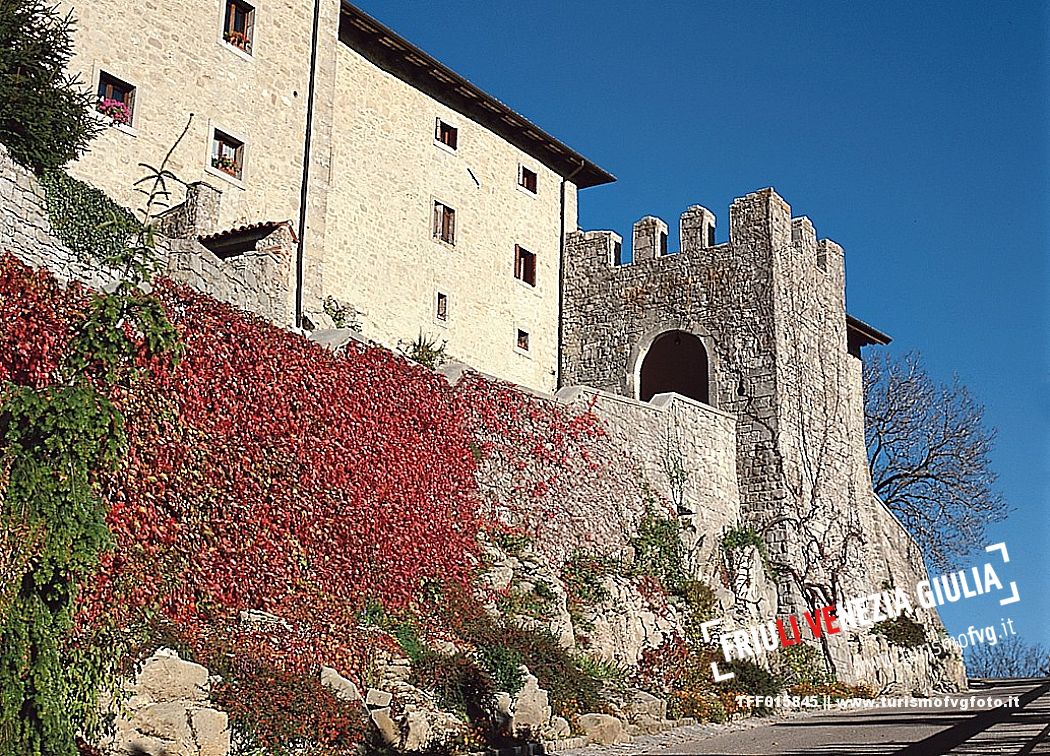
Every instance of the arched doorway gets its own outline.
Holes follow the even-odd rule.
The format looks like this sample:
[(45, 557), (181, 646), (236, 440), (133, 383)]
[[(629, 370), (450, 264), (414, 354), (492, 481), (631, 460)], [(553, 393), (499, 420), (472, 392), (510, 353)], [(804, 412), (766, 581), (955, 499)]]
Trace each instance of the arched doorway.
[(643, 360), (640, 371), (639, 399), (649, 402), (655, 394), (674, 392), (707, 404), (710, 404), (709, 377), (709, 362), (705, 347), (699, 337), (684, 331), (674, 330), (659, 335), (652, 343)]

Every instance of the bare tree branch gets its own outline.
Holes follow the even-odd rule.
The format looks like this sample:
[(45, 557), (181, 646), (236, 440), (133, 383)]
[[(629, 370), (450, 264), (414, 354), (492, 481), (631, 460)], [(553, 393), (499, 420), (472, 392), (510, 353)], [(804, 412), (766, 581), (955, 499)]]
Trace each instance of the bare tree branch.
[(996, 479), (989, 457), (997, 433), (984, 425), (984, 409), (955, 377), (950, 385), (936, 385), (923, 368), (918, 354), (911, 353), (899, 359), (884, 354), (864, 363), (866, 442), (874, 491), (897, 516), (919, 544), (930, 564), (939, 569), (949, 569), (973, 551), (985, 545), (987, 524), (1005, 519), (1008, 511), (995, 487)]

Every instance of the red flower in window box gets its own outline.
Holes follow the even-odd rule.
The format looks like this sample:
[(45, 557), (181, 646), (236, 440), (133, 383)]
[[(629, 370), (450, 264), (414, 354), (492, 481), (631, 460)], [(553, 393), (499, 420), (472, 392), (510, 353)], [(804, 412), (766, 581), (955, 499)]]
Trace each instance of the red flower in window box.
[(212, 166), (234, 177), (239, 177), (240, 171), (239, 163), (233, 158), (227, 157), (212, 157)]
[(236, 31), (229, 31), (224, 34), (224, 40), (229, 44), (247, 53), (251, 53), (251, 41), (244, 32)]
[(130, 125), (131, 121), (131, 110), (127, 104), (123, 101), (110, 98), (102, 98), (97, 107), (97, 111), (112, 119), (113, 122), (125, 125)]

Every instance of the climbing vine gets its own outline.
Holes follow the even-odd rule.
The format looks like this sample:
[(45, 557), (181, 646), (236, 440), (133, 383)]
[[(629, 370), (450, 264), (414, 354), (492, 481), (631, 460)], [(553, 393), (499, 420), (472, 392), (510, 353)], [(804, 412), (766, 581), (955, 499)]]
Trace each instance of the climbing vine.
[(95, 262), (112, 259), (124, 253), (139, 224), (134, 215), (111, 199), (101, 191), (58, 170), (49, 170), (41, 176), (41, 183), (46, 193), (49, 222), (56, 235), (81, 260)]

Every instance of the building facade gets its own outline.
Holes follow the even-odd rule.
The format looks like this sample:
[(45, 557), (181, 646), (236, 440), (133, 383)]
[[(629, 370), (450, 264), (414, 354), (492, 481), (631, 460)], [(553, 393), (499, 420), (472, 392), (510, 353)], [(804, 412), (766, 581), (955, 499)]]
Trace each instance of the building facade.
[[(133, 184), (144, 174), (140, 164), (157, 165), (186, 128), (168, 164), (181, 181), (208, 186), (190, 196), (209, 194), (217, 209), (191, 230), (203, 239), (290, 220), (299, 241), (289, 319), (308, 326), (325, 326), (327, 309), (352, 313), (364, 336), (392, 348), (422, 338), (445, 344), (448, 355), (493, 375), (537, 389), (553, 390), (558, 384), (558, 323), (563, 235), (576, 228), (577, 189), (614, 180), (606, 172), (356, 8), (338, 0), (316, 0), (316, 7), (287, 0), (180, 0), (154, 7), (121, 0), (76, 0), (70, 5), (77, 20), (75, 69), (99, 98), (99, 119), (108, 126), (71, 172), (134, 208), (140, 201)], [(122, 18), (126, 34), (112, 35), (112, 18)]]

